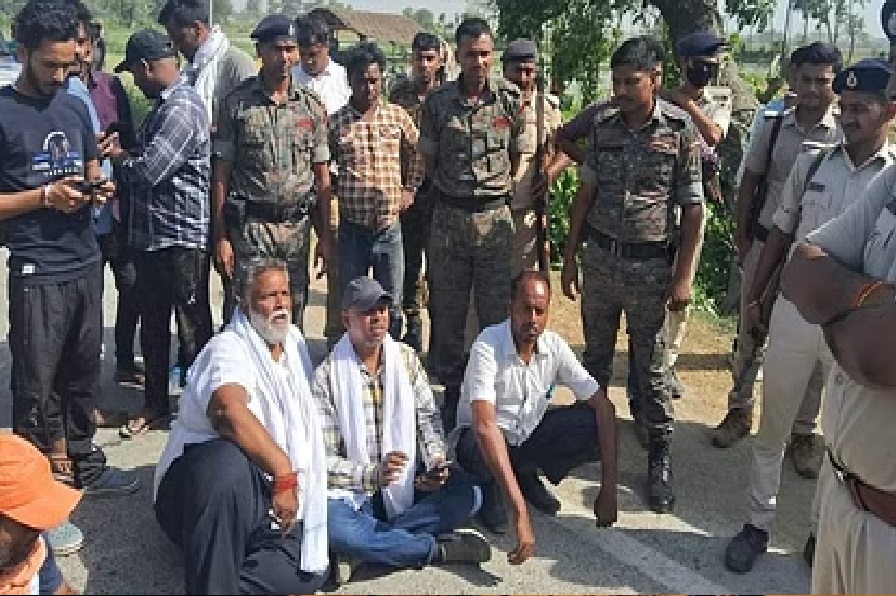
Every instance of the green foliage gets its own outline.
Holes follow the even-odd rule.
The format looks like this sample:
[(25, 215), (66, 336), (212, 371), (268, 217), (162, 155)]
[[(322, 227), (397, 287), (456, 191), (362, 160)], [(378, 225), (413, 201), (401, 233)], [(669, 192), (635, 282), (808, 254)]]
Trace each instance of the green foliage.
[(697, 308), (718, 316), (723, 314), (732, 258), (735, 251), (733, 243), (733, 216), (726, 208), (713, 204), (707, 204), (705, 212), (705, 229), (704, 242), (697, 269), (694, 287), (694, 304)]
[(552, 187), (549, 206), (549, 238), (551, 246), (551, 263), (553, 267), (559, 266), (562, 262), (563, 253), (569, 233), (570, 218), (575, 197), (578, 186), (578, 177), (575, 169), (567, 169), (558, 178)]

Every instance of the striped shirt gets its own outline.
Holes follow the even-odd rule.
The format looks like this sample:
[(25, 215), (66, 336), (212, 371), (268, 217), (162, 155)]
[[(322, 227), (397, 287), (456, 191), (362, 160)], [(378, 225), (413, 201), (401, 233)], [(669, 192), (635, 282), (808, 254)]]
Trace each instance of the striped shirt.
[(146, 118), (138, 134), (138, 154), (125, 160), (122, 167), (122, 178), (133, 190), (130, 211), (129, 243), (133, 248), (143, 251), (156, 251), (175, 246), (191, 248), (207, 248), (210, 220), (210, 127), (208, 115), (200, 97), (194, 89), (179, 83), (164, 91)]
[(416, 191), (425, 176), (422, 159), (417, 153), (418, 131), (412, 119), (402, 107), (389, 103), (380, 103), (368, 119), (349, 103), (332, 115), (329, 120), (330, 153), (338, 168), (334, 190), (339, 202), (339, 217), (372, 230), (382, 230), (394, 224), (400, 213), (402, 190)]
[[(315, 371), (312, 387), (312, 393), (318, 408), (323, 426), (323, 436), (327, 457), (328, 487), (364, 491), (371, 495), (379, 489), (379, 464), (385, 454), (382, 451), (383, 399), (383, 366), (374, 375), (358, 360), (365, 383), (363, 394), (369, 461), (359, 462), (348, 459), (335, 402), (335, 388), (336, 380), (333, 376), (333, 357), (332, 352)], [(426, 373), (415, 352), (410, 347), (400, 344), (401, 354), (416, 398), (415, 403), (418, 446), (425, 463), (445, 458), (445, 450), (440, 413), (434, 401)]]

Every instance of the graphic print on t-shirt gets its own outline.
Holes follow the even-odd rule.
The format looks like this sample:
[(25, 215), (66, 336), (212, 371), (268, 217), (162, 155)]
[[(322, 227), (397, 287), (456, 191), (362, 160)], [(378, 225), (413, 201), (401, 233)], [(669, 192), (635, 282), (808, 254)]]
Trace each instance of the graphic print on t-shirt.
[[(40, 144), (27, 142), (25, 146), (37, 147), (41, 148), (40, 152), (34, 155), (31, 160), (31, 173), (44, 181), (65, 176), (84, 174), (84, 162), (79, 142), (77, 148), (73, 148), (65, 132), (59, 131), (49, 132)], [(40, 179), (34, 181), (40, 183)]]

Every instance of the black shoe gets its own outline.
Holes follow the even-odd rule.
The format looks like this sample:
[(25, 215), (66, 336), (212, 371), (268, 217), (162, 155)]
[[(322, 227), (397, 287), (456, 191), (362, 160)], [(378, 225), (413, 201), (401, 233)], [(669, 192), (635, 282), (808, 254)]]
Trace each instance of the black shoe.
[(745, 524), (742, 529), (728, 544), (725, 554), (725, 565), (728, 570), (737, 573), (746, 573), (751, 571), (758, 557), (767, 550), (769, 533), (750, 524)]
[(491, 548), (487, 540), (479, 533), (474, 530), (464, 530), (453, 533), (445, 538), (439, 538), (437, 545), (437, 553), (434, 562), (443, 563), (479, 564), (491, 560)]
[(803, 557), (808, 566), (812, 569), (814, 562), (814, 557), (816, 545), (816, 538), (814, 534), (809, 534), (803, 550)]
[(118, 383), (141, 386), (145, 385), (145, 370), (143, 366), (135, 362), (130, 362), (126, 363), (121, 363), (117, 364), (114, 379)]
[(493, 481), (482, 485), (483, 503), (478, 515), (479, 521), (486, 529), (495, 534), (502, 535), (507, 533), (509, 524), (508, 516), (503, 491), (497, 481)]
[(415, 350), (418, 354), (422, 352), (422, 322), (418, 319), (414, 319), (408, 318), (407, 322), (405, 335), (402, 337), (401, 341)]
[(648, 450), (648, 469), (647, 488), (648, 504), (651, 510), (657, 513), (670, 513), (674, 507), (675, 497), (671, 484), (671, 476), (669, 446), (669, 440), (667, 436), (650, 436)]
[(531, 471), (529, 472), (520, 472), (516, 476), (519, 487), (526, 500), (534, 507), (540, 511), (549, 515), (554, 515), (561, 509), (561, 504), (559, 500), (550, 493), (538, 475), (537, 471)]

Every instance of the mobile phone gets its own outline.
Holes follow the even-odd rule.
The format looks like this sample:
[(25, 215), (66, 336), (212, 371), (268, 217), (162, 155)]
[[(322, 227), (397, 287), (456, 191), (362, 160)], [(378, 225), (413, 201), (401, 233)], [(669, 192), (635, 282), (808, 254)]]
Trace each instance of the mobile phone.
[(103, 179), (99, 179), (91, 181), (85, 180), (77, 182), (75, 186), (81, 193), (86, 194), (93, 194), (95, 190), (103, 186), (107, 182)]
[(107, 137), (113, 134), (121, 132), (121, 126), (120, 122), (116, 121), (109, 124), (104, 131), (104, 136)]

